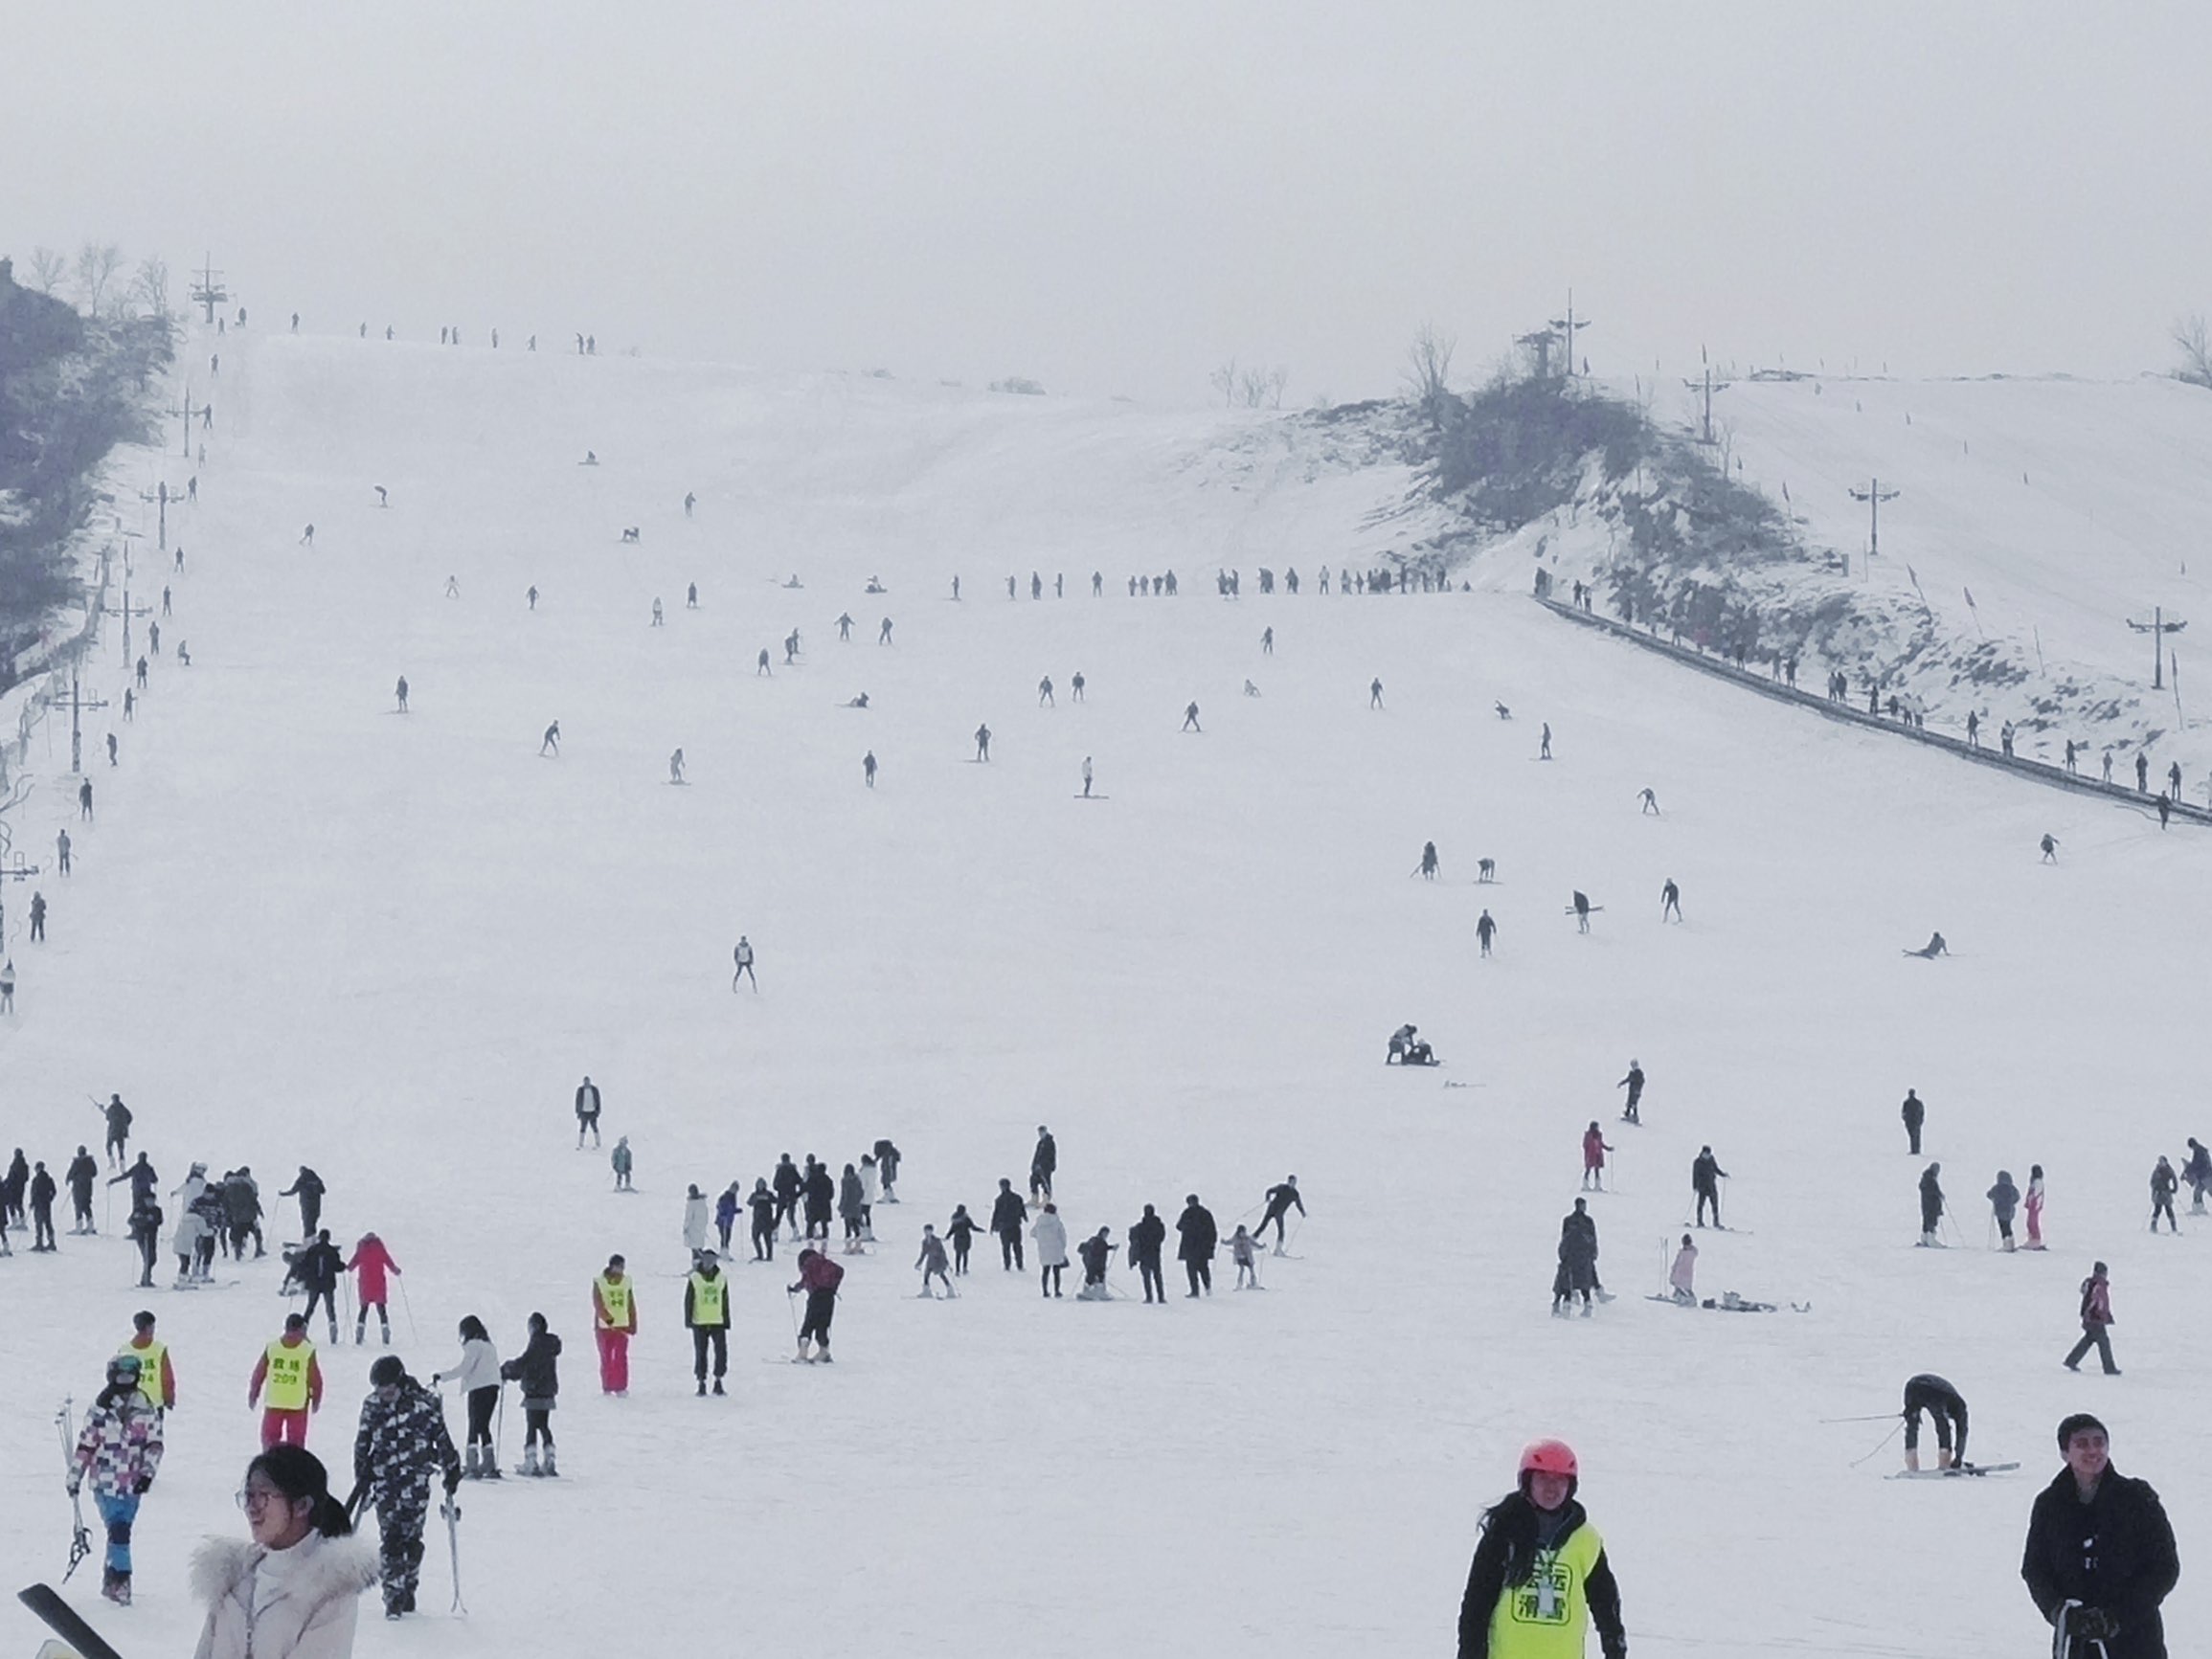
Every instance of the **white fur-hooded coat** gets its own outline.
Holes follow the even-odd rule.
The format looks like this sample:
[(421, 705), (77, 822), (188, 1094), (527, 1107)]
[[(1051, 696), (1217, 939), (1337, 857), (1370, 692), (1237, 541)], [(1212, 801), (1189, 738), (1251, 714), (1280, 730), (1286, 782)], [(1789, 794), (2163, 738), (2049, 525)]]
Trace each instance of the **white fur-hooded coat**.
[(373, 1550), (361, 1537), (327, 1538), (312, 1534), (287, 1553), (286, 1589), (252, 1618), (257, 1569), (268, 1552), (249, 1540), (208, 1538), (193, 1554), (189, 1574), (192, 1592), (209, 1609), (194, 1659), (247, 1659), (250, 1632), (252, 1659), (351, 1659), (360, 1595), (380, 1579)]

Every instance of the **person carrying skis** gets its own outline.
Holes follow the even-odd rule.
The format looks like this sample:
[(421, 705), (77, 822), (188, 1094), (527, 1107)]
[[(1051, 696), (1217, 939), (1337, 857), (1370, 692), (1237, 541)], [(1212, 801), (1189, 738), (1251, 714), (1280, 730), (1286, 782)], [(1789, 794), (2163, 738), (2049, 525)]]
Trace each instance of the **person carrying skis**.
[[(2150, 1222), (2150, 1231), (2156, 1232), (2158, 1219), (2163, 1214), (2171, 1231), (2178, 1233), (2178, 1222), (2175, 1216), (2174, 1203), (2178, 1188), (2178, 1178), (2168, 1158), (2160, 1155), (2150, 1178), (2150, 1187), (2153, 1209)], [(50, 1218), (47, 1224), (48, 1238), (52, 1238)]]
[(397, 1356), (380, 1356), (370, 1368), (371, 1392), (362, 1406), (353, 1451), (356, 1498), (377, 1508), (383, 1603), (388, 1620), (415, 1611), (431, 1483), (441, 1473), (448, 1497), (457, 1490), (463, 1475), (462, 1460), (453, 1445), (438, 1400), (410, 1375)]
[(934, 1223), (924, 1223), (919, 1250), (914, 1266), (924, 1273), (918, 1298), (935, 1299), (932, 1279), (943, 1281), (947, 1300), (956, 1295), (950, 1283), (947, 1256), (943, 1242), (937, 1235)]
[(339, 1331), (335, 1296), (339, 1279), (346, 1267), (344, 1254), (331, 1243), (328, 1229), (318, 1229), (314, 1241), (294, 1257), (290, 1268), (292, 1280), (308, 1293), (304, 1318), (311, 1324), (318, 1303), (327, 1314), (330, 1343), (334, 1346), (339, 1342)]
[(1670, 1268), (1668, 1278), (1671, 1299), (1679, 1304), (1691, 1307), (1696, 1301), (1694, 1276), (1699, 1251), (1690, 1234), (1684, 1233)]
[(2013, 1232), (2013, 1217), (2020, 1199), (2020, 1195), (2008, 1171), (1998, 1170), (1996, 1181), (1985, 1196), (1992, 1206), (1993, 1217), (2000, 1236), (2002, 1250), (2009, 1253), (2016, 1249)]
[(320, 1211), (327, 1187), (309, 1166), (301, 1165), (293, 1185), (281, 1191), (277, 1197), (298, 1197), (303, 1239), (314, 1239), (318, 1233)]
[(2063, 1362), (2069, 1371), (2078, 1370), (2079, 1362), (2093, 1346), (2097, 1350), (2104, 1374), (2110, 1377), (2121, 1374), (2113, 1361), (2108, 1330), (2114, 1322), (2110, 1300), (2109, 1269), (2103, 1261), (2093, 1263), (2091, 1275), (2081, 1284), (2079, 1315), (2084, 1334)]
[(366, 1322), (372, 1308), (377, 1314), (384, 1345), (390, 1346), (391, 1329), (388, 1312), (389, 1288), (387, 1275), (399, 1275), (401, 1270), (377, 1234), (369, 1231), (358, 1242), (350, 1258), (344, 1265), (344, 1270), (356, 1272), (356, 1346), (365, 1342)]
[(1913, 1088), (1909, 1087), (1901, 1108), (1901, 1118), (1908, 1137), (1908, 1155), (1920, 1156), (1922, 1132), (1926, 1109)]
[(1582, 1139), (1582, 1151), (1584, 1167), (1582, 1184), (1584, 1190), (1604, 1191), (1605, 1154), (1614, 1149), (1604, 1141), (1597, 1120), (1591, 1120)]
[(525, 1459), (520, 1472), (527, 1476), (556, 1477), (554, 1443), (549, 1420), (557, 1403), (558, 1383), (557, 1363), (563, 1347), (560, 1337), (551, 1332), (545, 1314), (533, 1312), (528, 1318), (529, 1339), (523, 1352), (500, 1367), (499, 1378), (519, 1382), (526, 1423)]
[(1939, 1183), (1940, 1162), (1930, 1162), (1919, 1180), (1919, 1193), (1922, 1232), (1919, 1244), (1925, 1247), (1936, 1247), (1941, 1244), (1936, 1233), (1945, 1209), (1944, 1197)]
[(1186, 1205), (1175, 1224), (1180, 1238), (1178, 1258), (1184, 1264), (1189, 1288), (1185, 1299), (1195, 1299), (1211, 1293), (1210, 1265), (1218, 1247), (1219, 1235), (1214, 1216), (1200, 1203), (1197, 1194), (1186, 1195)]
[(1640, 1124), (1640, 1099), (1645, 1084), (1645, 1077), (1638, 1061), (1632, 1057), (1627, 1074), (1616, 1084), (1616, 1087), (1627, 1089), (1627, 1094), (1622, 1116), (1625, 1121)]
[(1937, 1470), (1964, 1466), (1968, 1428), (1968, 1405), (1954, 1386), (1939, 1376), (1923, 1373), (1909, 1378), (1904, 1387), (1902, 1413), (1905, 1423), (1905, 1460), (1907, 1470), (1916, 1472), (1921, 1468), (1918, 1447), (1921, 1415), (1925, 1411), (1932, 1420), (1938, 1441)]
[(109, 1358), (104, 1385), (87, 1412), (74, 1452), (66, 1488), (74, 1499), (87, 1479), (107, 1535), (101, 1595), (122, 1606), (131, 1602), (131, 1533), (140, 1502), (154, 1481), (164, 1451), (163, 1416), (143, 1392), (141, 1358), (126, 1351)]
[(1271, 1222), (1276, 1231), (1274, 1254), (1285, 1255), (1284, 1222), (1289, 1209), (1295, 1205), (1302, 1219), (1307, 1213), (1298, 1189), (1296, 1175), (1287, 1176), (1284, 1182), (1268, 1190), (1265, 1196), (1265, 1208), (1262, 1220), (1254, 1232), (1254, 1237), (1262, 1239)]
[(1021, 1197), (1012, 1190), (1010, 1178), (1001, 1177), (990, 1220), (990, 1232), (999, 1239), (1002, 1248), (1003, 1270), (1026, 1270), (1023, 1240), (1027, 1217), (1027, 1208)]
[(1166, 1228), (1153, 1205), (1145, 1204), (1141, 1218), (1129, 1228), (1127, 1239), (1128, 1260), (1139, 1274), (1145, 1303), (1163, 1307), (1166, 1299), (1162, 1272), (1162, 1257)]
[(711, 1348), (713, 1359), (712, 1381), (714, 1394), (723, 1396), (728, 1361), (728, 1334), (731, 1322), (728, 1280), (720, 1271), (717, 1256), (711, 1249), (698, 1252), (696, 1265), (687, 1280), (683, 1308), (685, 1324), (691, 1334), (697, 1396), (704, 1397), (708, 1394), (709, 1355)]
[(600, 1092), (587, 1073), (575, 1093), (575, 1112), (577, 1122), (576, 1150), (582, 1150), (584, 1134), (589, 1131), (595, 1148), (600, 1144), (598, 1123), (601, 1108)]
[(1618, 1591), (1602, 1541), (1577, 1499), (1578, 1467), (1574, 1452), (1562, 1441), (1546, 1439), (1527, 1446), (1520, 1461), (1517, 1489), (1485, 1512), (1463, 1599), (1458, 1629), (1458, 1659), (1516, 1659), (1522, 1655), (1581, 1655), (1591, 1622), (1597, 1625), (1604, 1659), (1625, 1659), (1627, 1648)]
[(1039, 1256), (1041, 1295), (1048, 1299), (1061, 1295), (1060, 1279), (1068, 1261), (1066, 1228), (1052, 1201), (1048, 1198), (1029, 1232)]
[[(804, 1248), (800, 1255), (800, 1279), (788, 1289), (787, 1294), (805, 1289), (807, 1298), (798, 1337), (798, 1361), (830, 1363), (829, 1336), (838, 1289), (845, 1270), (824, 1251)], [(812, 1354), (807, 1350), (810, 1340), (815, 1345)]]
[(260, 1434), (263, 1450), (282, 1443), (305, 1448), (310, 1414), (319, 1410), (323, 1390), (323, 1379), (314, 1345), (307, 1335), (303, 1314), (287, 1314), (282, 1334), (269, 1343), (256, 1365), (249, 1382), (248, 1408), (260, 1404), (266, 1390)]
[(1056, 1169), (1056, 1142), (1046, 1126), (1041, 1123), (1038, 1127), (1038, 1139), (1033, 1150), (1029, 1175), (1030, 1202), (1036, 1202), (1040, 1198), (1049, 1199), (1052, 1196), (1052, 1177)]
[(2056, 1438), (2065, 1465), (2033, 1504), (2020, 1573), (2038, 1608), (2053, 1625), (2055, 1659), (2164, 1659), (2166, 1651), (2160, 1605), (2178, 1581), (2179, 1565), (2174, 1534), (2157, 1493), (2144, 1481), (2125, 1476), (2110, 1466), (2108, 1430), (2092, 1414), (2075, 1413), (2059, 1424)]
[[(2192, 1189), (2192, 1215), (2201, 1215), (2206, 1212), (2205, 1198), (2207, 1188), (2212, 1186), (2212, 1153), (2193, 1135), (2186, 1138), (2191, 1154), (2180, 1173)], [(75, 1166), (71, 1168), (73, 1183)], [(80, 1147), (79, 1157), (84, 1155)]]
[(773, 1261), (777, 1236), (780, 1200), (769, 1188), (765, 1177), (756, 1177), (755, 1187), (745, 1200), (749, 1215), (749, 1234), (755, 1261)]
[(460, 1356), (453, 1365), (433, 1374), (430, 1382), (434, 1388), (449, 1378), (459, 1382), (466, 1402), (466, 1424), (463, 1474), (465, 1479), (502, 1478), (493, 1433), (493, 1417), (500, 1401), (502, 1371), (498, 1354), (480, 1316), (470, 1313), (459, 1320)]
[(1694, 1224), (1704, 1227), (1706, 1209), (1710, 1206), (1713, 1227), (1722, 1227), (1718, 1180), (1727, 1177), (1727, 1172), (1720, 1168), (1709, 1145), (1704, 1145), (1692, 1167), (1693, 1191), (1696, 1204)]
[(159, 1413), (173, 1408), (176, 1401), (176, 1384), (168, 1346), (156, 1336), (156, 1316), (149, 1311), (141, 1311), (133, 1316), (133, 1335), (118, 1352), (118, 1356), (131, 1356), (139, 1362), (139, 1387), (148, 1405)]
[(1082, 1242), (1077, 1248), (1077, 1254), (1083, 1266), (1084, 1282), (1076, 1299), (1099, 1301), (1112, 1299), (1106, 1281), (1106, 1272), (1113, 1249), (1109, 1227), (1102, 1225), (1095, 1233)]
[(625, 1257), (615, 1253), (592, 1285), (594, 1322), (602, 1393), (626, 1399), (628, 1376), (627, 1348), (638, 1328), (638, 1312), (633, 1285), (627, 1275)]

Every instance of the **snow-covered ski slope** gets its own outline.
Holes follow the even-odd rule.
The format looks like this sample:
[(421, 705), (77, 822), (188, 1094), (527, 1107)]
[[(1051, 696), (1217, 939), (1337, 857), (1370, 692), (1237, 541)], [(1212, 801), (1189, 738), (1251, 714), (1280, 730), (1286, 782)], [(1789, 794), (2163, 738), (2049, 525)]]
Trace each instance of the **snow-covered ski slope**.
[[(558, 1480), (464, 1491), (467, 1623), (364, 1621), (363, 1654), (690, 1653), (765, 1638), (829, 1654), (972, 1655), (1008, 1642), (1074, 1653), (1432, 1654), (1449, 1643), (1477, 1518), (1534, 1435), (1572, 1442), (1641, 1654), (2015, 1655), (2044, 1639), (2015, 1573), (2026, 1511), (2065, 1411), (2104, 1412), (2120, 1467), (2162, 1488), (2192, 1563), (2212, 1529), (2202, 1402), (2207, 1222), (2176, 1241), (2143, 1232), (2151, 1162), (2200, 1133), (2205, 840), (1765, 702), (1552, 619), (1515, 590), (1397, 599), (1320, 597), (1312, 577), (1388, 546), (1404, 475), (1336, 471), (1268, 423), (879, 382), (248, 333), (229, 335), (163, 653), (66, 882), (47, 873), (50, 942), (28, 944), (11, 890), (6, 1138), (56, 1166), (100, 1128), (86, 1095), (121, 1090), (165, 1179), (250, 1161), (269, 1201), (303, 1160), (325, 1175), (336, 1235), (378, 1229), (405, 1271), (400, 1350), (421, 1377), (455, 1357), (454, 1320), (480, 1312), (508, 1354), (535, 1308), (567, 1338)], [(113, 1236), (0, 1264), (0, 1545), (25, 1580), (59, 1569), (67, 1522), (50, 1416), (150, 1304), (173, 1344), (184, 1401), (138, 1531), (139, 1605), (107, 1621), (133, 1654), (184, 1650), (188, 1545), (242, 1525), (229, 1500), (255, 1443), (246, 1375), (282, 1312), (273, 1257), (227, 1290), (139, 1292), (128, 1246)], [(918, 1228), (1023, 1177), (1037, 1124), (1055, 1131), (1071, 1237), (1201, 1194), (1228, 1229), (1290, 1172), (1314, 1212), (1260, 1291), (1171, 1301), (1047, 1305), (982, 1243), (958, 1302), (914, 1301)], [(695, 1401), (679, 1309), (682, 1198), (814, 1152), (840, 1167), (888, 1132), (908, 1158), (874, 1257), (849, 1261), (831, 1369), (790, 1367), (789, 1264), (739, 1266), (730, 1400)], [(1917, 1369), (1948, 1375), (1973, 1401), (1975, 1452), (2025, 1468), (1983, 1482), (1885, 1482), (1884, 1424), (1818, 1421), (1888, 1409)], [(1614, 1303), (1590, 1321), (1546, 1316), (1555, 1242), (1593, 1117), (1616, 1144), (1618, 1191), (1593, 1199)], [(1736, 1317), (1651, 1304), (1702, 1143), (1727, 1168), (1727, 1234), (1704, 1234), (1700, 1287), (1813, 1310)], [(626, 1401), (597, 1393), (585, 1287), (612, 1249), (641, 1271), (643, 1326)], [(1909, 1084), (1927, 1099), (1960, 1247), (1923, 1251), (1897, 1104)], [(2121, 1379), (2065, 1374), (2076, 1286), (2095, 1256), (2112, 1264)], [(1988, 1253), (1983, 1188), (2047, 1169), (2049, 1254)], [(570, 1094), (587, 1071), (637, 1153), (637, 1196), (614, 1195), (603, 1152), (576, 1152)], [(344, 1466), (371, 1354), (345, 1346), (310, 1444)], [(73, 806), (63, 731), (14, 830), (35, 857)], [(1415, 1020), (1445, 1068), (1385, 1069), (1385, 1037)], [(1651, 1074), (1640, 1129), (1616, 1121), (1629, 1059)], [(1128, 598), (1125, 576), (1174, 569), (1180, 598)], [(756, 945), (761, 991), (730, 992), (730, 947)], [(1305, 579), (1300, 596), (1255, 594), (1262, 558)], [(2168, 1606), (2177, 1633), (2202, 1622), (2195, 1576)], [(1603, 908), (1585, 938), (1563, 910), (1577, 886)], [(1494, 961), (1472, 937), (1485, 906), (1502, 926)], [(1213, 596), (1220, 562), (1244, 572), (1241, 602)], [(448, 1598), (435, 1538), (422, 1605)], [(1952, 960), (1902, 956), (1939, 927)], [(1659, 924), (1669, 875), (1689, 920)], [(1086, 754), (1107, 801), (1075, 799)], [(1444, 879), (1410, 874), (1433, 838)]]

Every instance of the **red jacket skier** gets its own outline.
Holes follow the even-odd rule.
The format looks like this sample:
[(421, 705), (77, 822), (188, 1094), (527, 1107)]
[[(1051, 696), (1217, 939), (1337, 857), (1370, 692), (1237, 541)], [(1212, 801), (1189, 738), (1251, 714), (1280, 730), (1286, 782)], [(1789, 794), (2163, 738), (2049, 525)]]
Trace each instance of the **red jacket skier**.
[(358, 1274), (357, 1296), (356, 1345), (364, 1341), (367, 1317), (372, 1306), (376, 1311), (382, 1330), (383, 1342), (390, 1345), (391, 1328), (387, 1310), (388, 1296), (387, 1273), (397, 1275), (401, 1270), (378, 1236), (371, 1231), (362, 1236), (345, 1268)]
[(1604, 1141), (1598, 1123), (1592, 1119), (1582, 1141), (1584, 1164), (1583, 1185), (1585, 1189), (1603, 1190), (1603, 1173), (1606, 1161), (1605, 1155), (1613, 1149)]

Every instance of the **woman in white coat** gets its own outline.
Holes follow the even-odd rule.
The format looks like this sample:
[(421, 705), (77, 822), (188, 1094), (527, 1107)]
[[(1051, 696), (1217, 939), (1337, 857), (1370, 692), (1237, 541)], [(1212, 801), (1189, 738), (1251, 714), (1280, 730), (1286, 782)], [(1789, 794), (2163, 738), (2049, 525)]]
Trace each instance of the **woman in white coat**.
[(690, 1183), (687, 1196), (683, 1230), (685, 1244), (694, 1258), (707, 1247), (711, 1220), (711, 1203), (696, 1183)]
[(344, 1507), (330, 1492), (325, 1465), (303, 1447), (280, 1444), (251, 1461), (238, 1497), (251, 1528), (251, 1541), (210, 1538), (194, 1553), (191, 1572), (192, 1588), (209, 1608), (194, 1659), (351, 1659), (360, 1595), (380, 1578), (375, 1556), (352, 1532)]
[(1055, 1204), (1049, 1200), (1044, 1203), (1030, 1233), (1041, 1267), (1041, 1293), (1048, 1297), (1059, 1297), (1061, 1273), (1068, 1263), (1066, 1227), (1057, 1213)]
[(467, 1430), (463, 1473), (466, 1478), (502, 1478), (491, 1424), (502, 1393), (500, 1357), (480, 1317), (471, 1313), (460, 1320), (461, 1355), (453, 1364), (432, 1375), (431, 1381), (434, 1386), (448, 1379), (457, 1379), (465, 1395), (467, 1414)]

